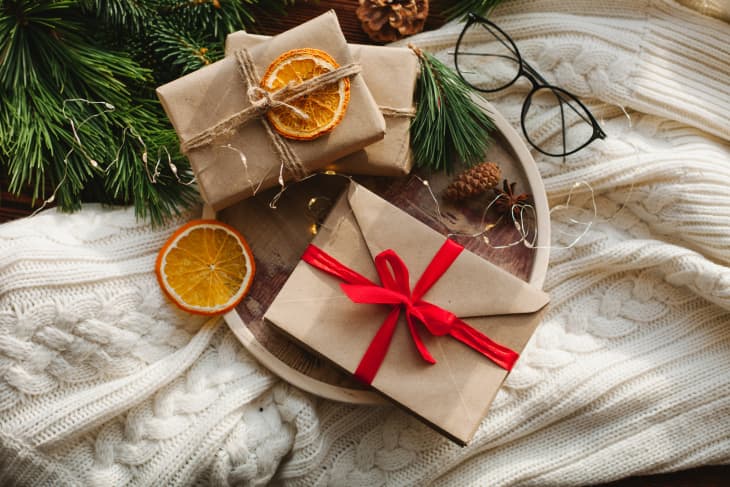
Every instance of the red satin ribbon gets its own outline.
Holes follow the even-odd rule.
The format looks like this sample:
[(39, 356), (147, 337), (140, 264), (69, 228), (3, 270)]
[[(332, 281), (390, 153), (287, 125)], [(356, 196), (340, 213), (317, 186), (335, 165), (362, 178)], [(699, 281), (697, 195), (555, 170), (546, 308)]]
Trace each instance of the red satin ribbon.
[(384, 359), (391, 342), (401, 310), (405, 311), (406, 321), (416, 348), (424, 360), (432, 364), (436, 363), (424, 344), (414, 323), (414, 319), (423, 324), (430, 333), (436, 336), (449, 335), (482, 354), (504, 369), (511, 370), (519, 355), (514, 351), (493, 341), (458, 318), (453, 313), (421, 299), (440, 278), (464, 249), (461, 245), (447, 239), (432, 260), (411, 292), (408, 269), (402, 259), (392, 250), (385, 250), (375, 257), (374, 263), (382, 284), (378, 285), (344, 265), (316, 246), (310, 244), (301, 257), (305, 262), (344, 281), (340, 285), (343, 291), (354, 303), (381, 304), (393, 305), (391, 310), (368, 347), (355, 373), (356, 377), (368, 384), (372, 382)]

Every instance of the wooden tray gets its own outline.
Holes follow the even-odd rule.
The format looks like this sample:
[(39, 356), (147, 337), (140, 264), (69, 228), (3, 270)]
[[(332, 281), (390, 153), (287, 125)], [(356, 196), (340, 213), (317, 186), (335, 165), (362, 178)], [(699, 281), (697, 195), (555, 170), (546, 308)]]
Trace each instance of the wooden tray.
[[(248, 240), (256, 260), (257, 272), (250, 293), (236, 309), (225, 315), (226, 322), (246, 348), (265, 366), (288, 382), (316, 395), (334, 400), (362, 404), (385, 404), (385, 399), (315, 355), (290, 341), (262, 319), (264, 313), (289, 276), (326, 212), (328, 204), (334, 202), (347, 183), (344, 177), (320, 175), (289, 187), (279, 201), (275, 211), (268, 206), (278, 190), (272, 189), (220, 212), (218, 218), (238, 229)], [(537, 232), (535, 249), (522, 244), (500, 249), (493, 246), (518, 241), (519, 235), (511, 221), (504, 221), (489, 231), (490, 247), (480, 238), (455, 238), (464, 246), (495, 264), (538, 287), (542, 287), (548, 263), (549, 215), (544, 187), (533, 159), (519, 135), (489, 103), (480, 98), (479, 103), (492, 115), (497, 128), (494, 144), (485, 159), (498, 162), (506, 178), (517, 183), (518, 191), (532, 193), (536, 212), (531, 227)], [(416, 172), (410, 176), (402, 178), (355, 178), (359, 182), (402, 209), (445, 235), (451, 233), (474, 234), (484, 229), (484, 210), (491, 198), (487, 196), (459, 207), (446, 203), (438, 196), (450, 180), (446, 175)], [(496, 222), (497, 216), (491, 212), (487, 214), (487, 222)], [(422, 184), (427, 179), (429, 186)]]

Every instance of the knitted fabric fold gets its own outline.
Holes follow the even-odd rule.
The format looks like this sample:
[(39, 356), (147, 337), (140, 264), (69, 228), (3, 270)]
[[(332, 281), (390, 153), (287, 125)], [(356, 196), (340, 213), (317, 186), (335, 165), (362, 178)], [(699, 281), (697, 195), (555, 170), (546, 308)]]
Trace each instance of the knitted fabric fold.
[[(161, 294), (153, 272), (156, 253), (182, 219), (160, 229), (135, 221), (133, 209), (108, 210), (89, 204), (81, 212), (69, 216), (51, 211), (0, 226), (0, 449), (0, 476), (10, 485), (67, 485), (74, 481), (81, 485), (177, 485), (214, 477), (224, 484), (230, 476), (254, 485), (264, 485), (274, 473), (279, 459), (291, 448), (291, 431), (283, 422), (274, 396), (276, 379), (251, 359), (219, 318), (208, 321), (176, 310)], [(280, 445), (273, 449), (270, 438), (277, 437)], [(288, 393), (279, 403), (292, 402)]]
[[(503, 3), (491, 18), (513, 37), (526, 60), (549, 81), (583, 98), (609, 135), (564, 161), (535, 154), (550, 200), (553, 246), (545, 289), (552, 295), (549, 311), (496, 398), (472, 444), (461, 449), (394, 406), (351, 406), (315, 398), (279, 381), (249, 355), (225, 326), (177, 311), (160, 292), (153, 273), (155, 254), (182, 219), (159, 229), (134, 220), (133, 210), (88, 205), (72, 216), (47, 211), (35, 217), (0, 225), (0, 482), (4, 485), (227, 485), (354, 486), (583, 485), (626, 477), (730, 462), (730, 109), (730, 26), (669, 1), (569, 2), (517, 0)], [(461, 26), (455, 23), (409, 39), (448, 63)], [(521, 82), (489, 100), (517, 128), (528, 85)], [(547, 122), (540, 133), (546, 144), (559, 143), (560, 124)], [(572, 209), (560, 209), (570, 194)]]

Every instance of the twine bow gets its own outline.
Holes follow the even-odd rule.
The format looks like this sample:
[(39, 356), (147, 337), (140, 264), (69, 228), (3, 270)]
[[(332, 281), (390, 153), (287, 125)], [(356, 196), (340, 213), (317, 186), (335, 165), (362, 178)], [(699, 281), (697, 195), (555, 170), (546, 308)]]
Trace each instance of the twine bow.
[(309, 118), (306, 114), (289, 103), (294, 100), (347, 77), (353, 76), (361, 71), (360, 64), (352, 63), (296, 84), (291, 83), (276, 91), (270, 92), (258, 86), (260, 78), (255, 64), (248, 50), (244, 48), (235, 52), (240, 75), (250, 102), (249, 106), (184, 141), (181, 145), (181, 151), (185, 153), (211, 144), (215, 139), (229, 137), (239, 127), (256, 118), (260, 118), (275, 151), (284, 165), (295, 177), (300, 178), (306, 176), (306, 171), (300, 159), (281, 135), (277, 133), (263, 116), (269, 110), (279, 107), (287, 107), (303, 118)]
[(247, 92), (251, 105), (255, 110), (257, 116), (262, 116), (271, 109), (282, 107), (285, 107), (295, 112), (297, 116), (306, 120), (310, 117), (304, 112), (300, 110), (295, 106), (275, 98), (272, 93), (258, 86), (250, 86)]
[(433, 336), (449, 335), (485, 356), (503, 369), (510, 370), (519, 356), (515, 351), (495, 342), (457, 317), (449, 311), (421, 299), (448, 269), (464, 248), (448, 238), (429, 264), (411, 292), (408, 267), (393, 250), (386, 250), (375, 256), (374, 263), (382, 284), (378, 285), (344, 265), (316, 246), (310, 244), (302, 256), (303, 261), (342, 280), (341, 289), (353, 302), (367, 304), (385, 304), (393, 307), (368, 347), (355, 372), (354, 376), (366, 383), (371, 384), (381, 365), (389, 348), (401, 311), (405, 311), (406, 321), (413, 341), (421, 357), (430, 364), (436, 363), (423, 342), (415, 325), (420, 322)]

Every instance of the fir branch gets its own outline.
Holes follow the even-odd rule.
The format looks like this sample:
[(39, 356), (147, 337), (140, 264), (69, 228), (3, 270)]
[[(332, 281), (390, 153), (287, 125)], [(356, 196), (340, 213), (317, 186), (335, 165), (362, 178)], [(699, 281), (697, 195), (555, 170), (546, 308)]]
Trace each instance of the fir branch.
[(138, 32), (142, 27), (146, 18), (155, 14), (155, 6), (154, 2), (142, 0), (80, 0), (80, 6), (87, 12), (93, 15), (106, 26), (111, 26), (131, 32)]
[(194, 71), (223, 57), (222, 43), (209, 38), (197, 39), (187, 32), (182, 32), (165, 22), (161, 22), (157, 24), (155, 39), (152, 46), (157, 57), (169, 66), (168, 71), (183, 74)]
[(416, 165), (451, 172), (453, 168), (453, 160), (456, 156), (469, 166), (482, 160), (492, 141), (489, 134), (495, 127), (488, 113), (475, 103), (471, 90), (455, 72), (433, 56), (413, 46), (410, 46), (419, 57), (421, 65), (421, 73), (416, 90), (418, 105), (416, 115), (411, 124), (411, 139)]
[[(223, 40), (229, 32), (253, 26), (258, 15), (281, 13), (293, 0), (3, 0), (0, 4), (0, 108), (0, 164), (7, 171), (10, 191), (17, 194), (32, 189), (34, 199), (45, 200), (52, 196), (59, 208), (65, 211), (77, 210), (82, 201), (134, 204), (138, 215), (158, 222), (198, 200), (195, 187), (187, 183), (193, 178), (187, 160), (177, 152), (177, 139), (154, 95), (154, 87), (222, 57)], [(166, 151), (170, 151), (172, 165), (168, 164)], [(164, 158), (157, 166), (158, 153)]]
[(207, 31), (217, 38), (226, 33), (253, 24), (254, 20), (244, 1), (208, 0), (169, 0), (159, 9), (163, 17), (168, 16), (173, 17), (178, 28), (184, 27), (187, 31)]
[[(197, 189), (191, 184), (193, 176), (189, 163), (178, 151), (179, 146), (176, 132), (160, 123), (161, 117), (150, 118), (151, 110), (147, 110), (143, 107), (128, 115), (129, 124), (123, 133), (122, 142), (117, 148), (111, 163), (107, 166), (104, 186), (107, 193), (117, 201), (134, 203), (137, 217), (144, 218), (149, 217), (153, 224), (162, 223), (168, 215), (179, 214), (181, 207), (187, 207), (198, 201)], [(146, 103), (151, 105), (157, 103), (151, 100)]]
[[(74, 1), (43, 2), (39, 1), (6, 2), (0, 17), (0, 35), (0, 51), (3, 55), (0, 65), (0, 81), (4, 102), (0, 107), (0, 139), (10, 178), (9, 190), (18, 194), (27, 184), (32, 185), (34, 198), (42, 198), (46, 193), (45, 183), (60, 187), (56, 200), (62, 208), (70, 210), (78, 208), (80, 191), (93, 176), (93, 169), (88, 160), (72, 150), (75, 143), (64, 108), (64, 101), (68, 99), (90, 99), (103, 100), (113, 105), (128, 105), (132, 102), (126, 83), (149, 81), (149, 72), (121, 53), (93, 48), (83, 34), (82, 21)], [(100, 125), (98, 120), (93, 120), (79, 130), (89, 148), (113, 146), (114, 135), (112, 127)]]
[(449, 1), (448, 6), (444, 9), (443, 13), (448, 20), (459, 19), (463, 20), (470, 13), (474, 13), (485, 17), (488, 16), (495, 7), (505, 0), (459, 0), (457, 1)]

